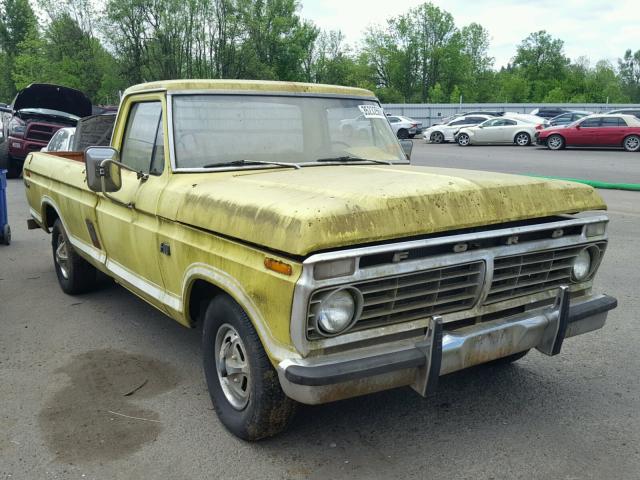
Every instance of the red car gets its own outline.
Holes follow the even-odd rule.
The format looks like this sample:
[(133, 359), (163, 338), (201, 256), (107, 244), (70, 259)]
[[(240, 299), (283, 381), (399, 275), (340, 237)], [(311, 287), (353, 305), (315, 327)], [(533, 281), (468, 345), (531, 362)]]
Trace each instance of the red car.
[(569, 146), (623, 147), (626, 151), (635, 152), (640, 151), (640, 120), (633, 115), (617, 114), (605, 114), (601, 115), (590, 115), (566, 126), (560, 126), (547, 128), (536, 133), (536, 140), (538, 144), (546, 144), (550, 150), (559, 150)]

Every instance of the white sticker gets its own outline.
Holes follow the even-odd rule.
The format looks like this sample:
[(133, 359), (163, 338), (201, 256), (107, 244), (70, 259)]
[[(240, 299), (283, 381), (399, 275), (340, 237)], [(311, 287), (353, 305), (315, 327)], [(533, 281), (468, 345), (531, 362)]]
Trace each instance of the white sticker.
[(382, 107), (375, 105), (358, 105), (358, 107), (363, 114), (365, 118), (385, 118), (384, 112)]

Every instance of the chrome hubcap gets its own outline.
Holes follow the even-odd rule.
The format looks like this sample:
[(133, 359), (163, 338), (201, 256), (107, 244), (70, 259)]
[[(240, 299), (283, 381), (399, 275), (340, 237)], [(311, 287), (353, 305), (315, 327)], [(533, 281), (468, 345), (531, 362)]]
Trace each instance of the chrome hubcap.
[(460, 135), (458, 142), (462, 145), (467, 145), (469, 141), (469, 139), (466, 135), (462, 135), (461, 137)]
[(631, 138), (627, 138), (625, 142), (628, 149), (631, 150), (635, 150), (639, 148), (640, 144), (640, 139), (636, 137), (629, 137)]
[(434, 142), (437, 143), (441, 143), (443, 139), (443, 137), (441, 133), (435, 133), (434, 136)]
[(237, 332), (230, 324), (225, 324), (220, 327), (216, 336), (215, 353), (216, 351), (216, 368), (220, 384), (227, 400), (237, 410), (241, 410), (245, 408), (249, 400), (250, 395), (251, 381), (250, 370), (245, 346)]
[(69, 261), (66, 241), (63, 235), (61, 233), (58, 235), (57, 246), (55, 253), (55, 259), (61, 273), (64, 278), (68, 280), (68, 261)]
[(549, 146), (554, 149), (560, 148), (560, 147), (562, 144), (562, 142), (560, 138), (556, 137), (551, 137), (548, 141)]
[(528, 138), (526, 135), (522, 134), (519, 134), (516, 140), (519, 145), (526, 145), (528, 142)]

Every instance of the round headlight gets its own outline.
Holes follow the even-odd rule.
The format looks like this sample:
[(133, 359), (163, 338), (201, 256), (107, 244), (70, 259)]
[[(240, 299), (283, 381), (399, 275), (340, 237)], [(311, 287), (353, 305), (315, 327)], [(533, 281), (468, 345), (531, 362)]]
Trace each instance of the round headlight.
[(576, 257), (574, 261), (572, 274), (576, 281), (581, 281), (586, 279), (590, 273), (591, 269), (592, 259), (590, 251), (586, 248), (581, 251)]
[(322, 299), (316, 308), (315, 313), (316, 322), (320, 333), (331, 336), (342, 332), (350, 326), (356, 317), (359, 307), (359, 303), (356, 297), (355, 292), (350, 289), (341, 289), (332, 292)]

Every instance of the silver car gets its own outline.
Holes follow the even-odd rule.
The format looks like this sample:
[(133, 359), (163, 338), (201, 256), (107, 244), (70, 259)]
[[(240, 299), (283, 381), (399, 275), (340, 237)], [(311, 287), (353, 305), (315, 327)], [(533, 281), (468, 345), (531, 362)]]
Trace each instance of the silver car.
[(430, 126), (426, 131), (425, 129), (423, 137), (427, 143), (441, 143), (454, 141), (454, 135), (462, 128), (477, 125), (493, 117), (486, 115), (479, 115), (473, 115), (461, 116), (454, 119), (446, 124)]
[(393, 115), (388, 115), (387, 117), (396, 136), (401, 139), (413, 138), (422, 132), (422, 122), (420, 122), (405, 116)]
[(75, 135), (76, 127), (66, 127), (58, 130), (51, 138), (47, 146), (41, 149), (42, 152), (56, 152), (71, 151), (73, 148), (73, 140)]

